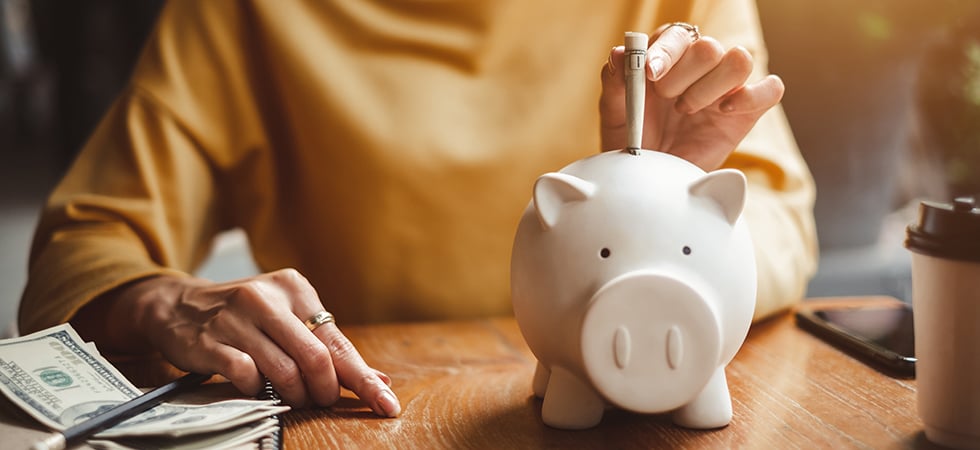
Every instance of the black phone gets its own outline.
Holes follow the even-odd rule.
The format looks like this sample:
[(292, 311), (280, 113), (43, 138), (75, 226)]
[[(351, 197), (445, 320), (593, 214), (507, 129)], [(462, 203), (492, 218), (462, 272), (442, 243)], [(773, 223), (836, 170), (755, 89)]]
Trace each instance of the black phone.
[(799, 327), (809, 331), (882, 372), (894, 377), (905, 378), (914, 378), (916, 360), (914, 346), (913, 312), (911, 306), (905, 303), (897, 302), (893, 305), (833, 306), (807, 307), (804, 303), (796, 312), (796, 322)]

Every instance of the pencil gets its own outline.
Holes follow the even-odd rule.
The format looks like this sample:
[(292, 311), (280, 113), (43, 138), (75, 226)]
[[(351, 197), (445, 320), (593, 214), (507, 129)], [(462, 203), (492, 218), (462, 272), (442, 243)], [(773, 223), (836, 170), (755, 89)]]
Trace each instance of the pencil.
[(73, 426), (62, 432), (56, 432), (44, 439), (35, 443), (30, 450), (61, 450), (78, 444), (97, 433), (135, 416), (161, 403), (168, 398), (197, 386), (210, 379), (212, 375), (190, 373), (174, 381), (120, 404), (105, 412), (77, 425)]

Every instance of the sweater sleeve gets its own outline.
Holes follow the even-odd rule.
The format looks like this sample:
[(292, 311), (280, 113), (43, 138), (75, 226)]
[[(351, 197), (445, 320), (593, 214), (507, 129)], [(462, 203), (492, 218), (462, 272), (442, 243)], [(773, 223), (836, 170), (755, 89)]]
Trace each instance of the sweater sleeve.
[(818, 249), (813, 213), (815, 189), (807, 168), (797, 150), (781, 109), (775, 109), (762, 117), (754, 130), (743, 142), (738, 151), (731, 156), (727, 164), (743, 171), (746, 175), (749, 185), (744, 217), (748, 224), (755, 248), (758, 277), (758, 291), (754, 320), (759, 320), (790, 307), (804, 298), (807, 284), (816, 269)]
[[(778, 105), (763, 116), (724, 165), (744, 171), (749, 185), (744, 217), (750, 229), (756, 251), (758, 290), (755, 321), (788, 308), (802, 299), (808, 282), (816, 270), (818, 251), (813, 212), (815, 185), (794, 139), (782, 108)], [(749, 0), (705, 1), (694, 2), (691, 9), (691, 21), (700, 25), (705, 34), (717, 37), (726, 48), (739, 44), (753, 54), (755, 65), (750, 81), (760, 80), (768, 73), (768, 58), (755, 3)]]
[(22, 300), (19, 316), (21, 332), (28, 333), (67, 320), (84, 305), (105, 292), (130, 281), (161, 273), (180, 274), (190, 270), (204, 258), (220, 222), (213, 206), (218, 196), (210, 164), (178, 121), (145, 92), (135, 86), (123, 93), (105, 117), (65, 177), (55, 189), (44, 208), (32, 247), (28, 281)]
[(250, 10), (232, 2), (204, 2), (177, 0), (166, 3), (136, 65), (131, 80), (104, 117), (44, 207), (31, 250), (28, 279), (19, 310), (20, 332), (26, 333), (69, 320), (82, 306), (112, 289), (138, 279), (164, 273), (187, 275), (206, 258), (215, 235), (226, 228), (245, 225), (271, 194), (273, 182), (259, 168), (269, 166), (260, 156), (268, 146), (257, 105), (258, 79), (254, 78), (256, 27), (249, 27)]

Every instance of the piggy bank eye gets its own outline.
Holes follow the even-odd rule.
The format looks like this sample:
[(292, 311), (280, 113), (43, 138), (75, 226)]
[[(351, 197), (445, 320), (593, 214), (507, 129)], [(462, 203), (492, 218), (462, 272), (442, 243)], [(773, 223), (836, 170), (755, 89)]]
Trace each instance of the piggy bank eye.
[(611, 253), (611, 251), (607, 248), (602, 248), (599, 253), (600, 257), (604, 259), (609, 257)]
[(690, 255), (692, 250), (691, 249), (689, 246), (684, 246), (682, 249), (683, 254), (686, 255)]

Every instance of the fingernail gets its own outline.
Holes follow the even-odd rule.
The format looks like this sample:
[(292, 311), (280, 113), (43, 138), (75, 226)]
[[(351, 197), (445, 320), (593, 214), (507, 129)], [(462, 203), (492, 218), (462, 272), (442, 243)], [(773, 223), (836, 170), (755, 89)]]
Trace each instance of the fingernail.
[(396, 417), (400, 414), (401, 410), (400, 404), (392, 392), (388, 390), (384, 390), (379, 397), (378, 402), (378, 408), (382, 410), (382, 415), (388, 417)]
[(651, 70), (652, 74), (651, 80), (654, 81), (658, 80), (662, 76), (665, 66), (665, 64), (662, 58), (658, 56), (651, 59), (648, 64)]
[(616, 67), (614, 61), (613, 54), (616, 48), (615, 45), (610, 51), (608, 58), (607, 64), (609, 69), (609, 73), (613, 76), (616, 72)]

